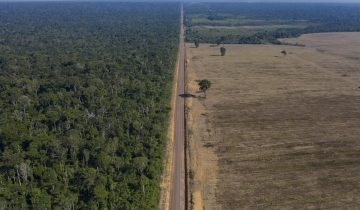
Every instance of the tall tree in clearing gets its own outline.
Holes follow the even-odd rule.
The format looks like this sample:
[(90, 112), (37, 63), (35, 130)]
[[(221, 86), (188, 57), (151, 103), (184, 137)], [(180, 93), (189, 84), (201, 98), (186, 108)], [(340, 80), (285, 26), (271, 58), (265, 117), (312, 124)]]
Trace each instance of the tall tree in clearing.
[(211, 87), (212, 84), (211, 81), (207, 80), (208, 79), (204, 79), (199, 81), (198, 80), (199, 90), (203, 92), (206, 99), (206, 94), (207, 90)]
[(199, 46), (199, 40), (195, 40), (194, 43), (195, 47), (198, 48)]
[(221, 47), (220, 50), (220, 52), (221, 56), (225, 56), (226, 52), (226, 48), (225, 47)]

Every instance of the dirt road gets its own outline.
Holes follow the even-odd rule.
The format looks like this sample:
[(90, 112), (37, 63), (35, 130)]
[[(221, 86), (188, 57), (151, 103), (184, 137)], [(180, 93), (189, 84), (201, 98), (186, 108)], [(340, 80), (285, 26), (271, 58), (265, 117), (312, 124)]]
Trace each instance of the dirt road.
[(176, 101), (175, 116), (174, 145), (173, 155), (174, 159), (173, 164), (173, 170), (171, 189), (171, 199), (170, 210), (180, 210), (184, 209), (184, 174), (184, 143), (185, 137), (184, 122), (184, 99), (180, 95), (184, 93), (184, 82), (185, 52), (184, 40), (183, 19), (183, 9), (181, 6), (181, 27), (180, 36), (179, 49), (178, 76), (177, 96)]

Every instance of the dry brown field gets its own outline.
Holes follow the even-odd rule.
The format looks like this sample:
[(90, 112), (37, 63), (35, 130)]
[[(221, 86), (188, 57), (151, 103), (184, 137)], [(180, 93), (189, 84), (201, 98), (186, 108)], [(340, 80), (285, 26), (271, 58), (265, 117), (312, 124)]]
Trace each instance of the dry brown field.
[[(360, 203), (360, 33), (329, 33), (306, 35), (296, 39), (288, 39), (283, 41), (306, 44), (306, 47), (263, 45), (225, 45), (228, 53), (223, 57), (219, 56), (219, 48), (204, 44), (197, 48), (192, 48), (192, 44), (187, 44), (187, 69), (188, 91), (200, 97), (187, 99), (190, 166), (189, 173), (191, 188), (191, 208), (200, 210), (220, 209), (224, 210), (253, 209), (360, 209)], [(200, 79), (208, 79), (214, 83), (204, 99), (195, 81)], [(281, 54), (282, 49), (287, 51), (287, 56)]]

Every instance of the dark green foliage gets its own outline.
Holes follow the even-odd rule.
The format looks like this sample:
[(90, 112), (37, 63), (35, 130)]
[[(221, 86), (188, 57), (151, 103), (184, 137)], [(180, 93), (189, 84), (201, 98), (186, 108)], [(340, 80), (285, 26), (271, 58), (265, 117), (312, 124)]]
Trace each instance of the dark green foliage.
[(199, 90), (203, 92), (206, 98), (206, 91), (210, 88), (212, 84), (211, 81), (207, 80), (208, 79), (204, 79), (199, 81), (198, 80)]
[(225, 38), (226, 37), (221, 36), (220, 38), (216, 40), (216, 43), (217, 45), (224, 44)]
[(162, 162), (171, 86), (178, 46), (179, 20), (179, 3), (66, 3), (0, 3), (0, 187), (0, 209), (156, 209), (159, 197), (159, 180), (162, 170)]
[[(219, 43), (219, 37), (215, 37), (211, 34), (214, 29), (210, 29), (207, 35), (201, 34), (191, 27), (196, 26), (257, 26), (284, 25), (284, 28), (273, 28), (275, 29), (264, 28), (254, 32), (254, 29), (250, 30), (251, 34), (244, 32), (235, 35), (224, 31), (223, 36), (223, 43), (258, 44), (268, 43), (281, 44), (277, 39), (279, 38), (296, 37), (302, 34), (310, 33), (327, 32), (360, 31), (360, 4), (345, 4), (305, 3), (198, 3), (196, 4), (187, 4), (185, 8), (186, 14), (186, 19), (185, 23), (188, 28), (186, 31), (186, 39), (189, 41), (196, 39), (206, 43)], [(208, 22), (204, 22), (195, 23), (191, 21), (191, 17), (200, 18), (207, 18)], [(293, 26), (300, 26), (286, 28), (288, 25)], [(239, 20), (234, 22), (233, 20)]]
[(221, 47), (220, 50), (220, 52), (221, 56), (225, 56), (226, 52), (226, 48), (225, 47)]
[(206, 18), (209, 20), (223, 20), (227, 18), (221, 15), (219, 15), (215, 13), (216, 14), (211, 14)]

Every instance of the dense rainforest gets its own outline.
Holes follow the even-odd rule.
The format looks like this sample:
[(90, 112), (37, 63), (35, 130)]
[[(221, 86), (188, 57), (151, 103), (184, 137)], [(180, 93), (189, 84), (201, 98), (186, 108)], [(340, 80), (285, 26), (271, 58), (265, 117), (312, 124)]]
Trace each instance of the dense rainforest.
[[(219, 41), (223, 43), (256, 44), (268, 43), (279, 44), (278, 38), (296, 37), (306, 33), (335, 32), (360, 31), (360, 4), (320, 3), (198, 3), (196, 4), (186, 4), (185, 9), (186, 19), (185, 23), (187, 27), (186, 36), (187, 34), (187, 41), (196, 41), (214, 43)], [(194, 28), (203, 26), (212, 28), (202, 33)], [(234, 34), (234, 29), (242, 27), (246, 29)], [(218, 26), (220, 28), (217, 36), (212, 34)], [(255, 32), (254, 28), (258, 29)]]
[(159, 181), (161, 174), (168, 112), (170, 108), (169, 98), (178, 45), (180, 7), (179, 3), (49, 3), (0, 3), (0, 209), (143, 209), (156, 209), (159, 197)]

